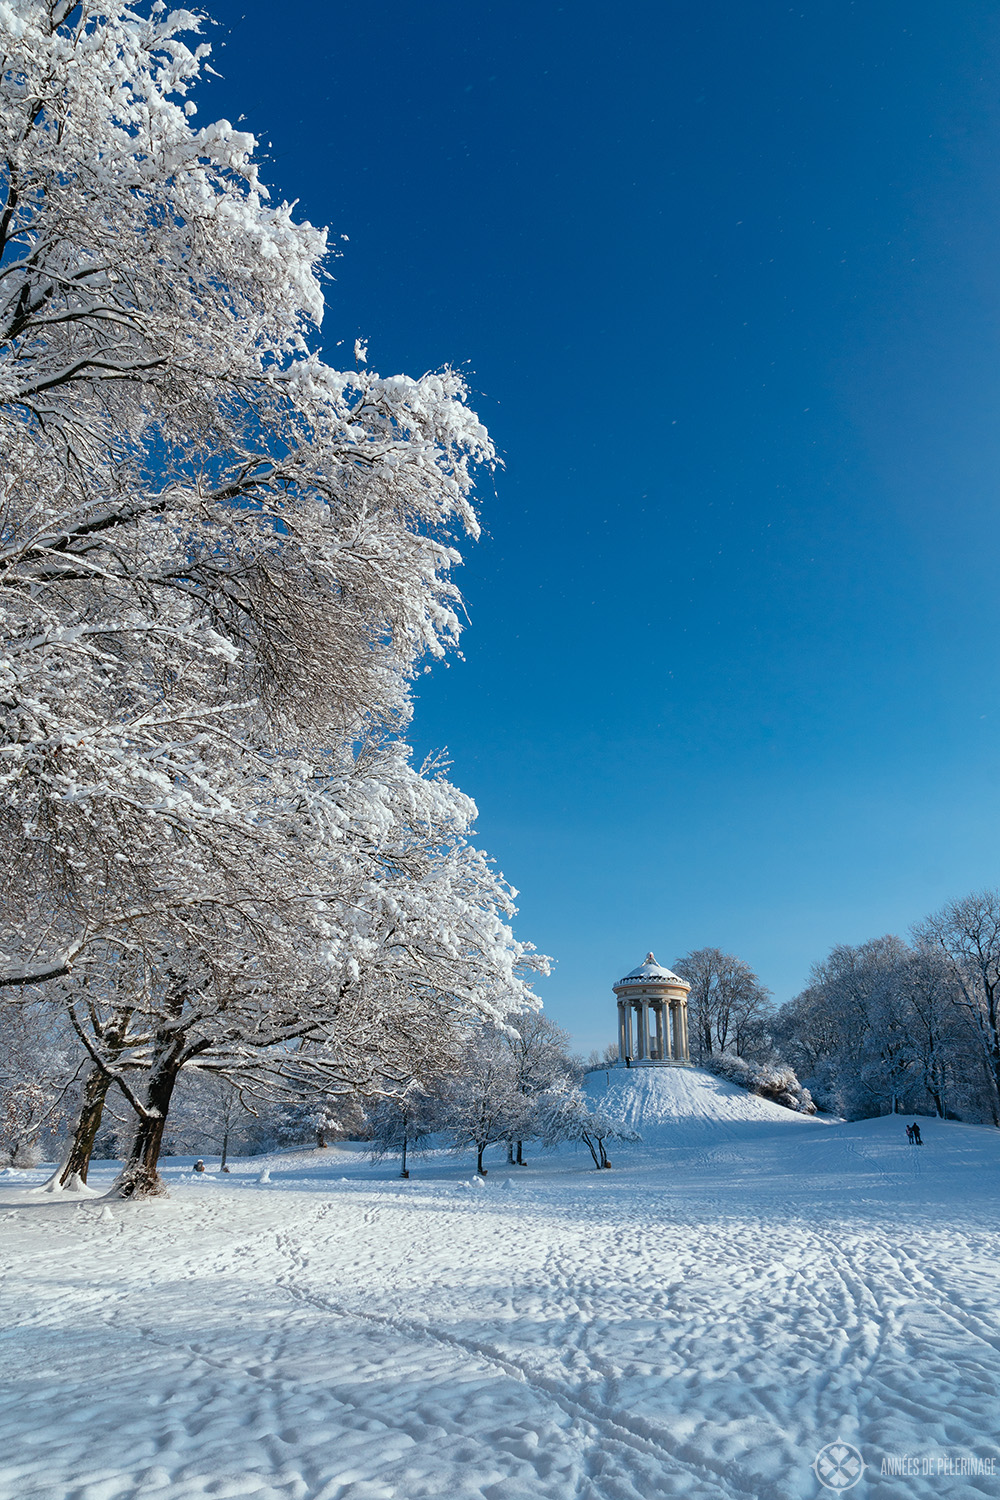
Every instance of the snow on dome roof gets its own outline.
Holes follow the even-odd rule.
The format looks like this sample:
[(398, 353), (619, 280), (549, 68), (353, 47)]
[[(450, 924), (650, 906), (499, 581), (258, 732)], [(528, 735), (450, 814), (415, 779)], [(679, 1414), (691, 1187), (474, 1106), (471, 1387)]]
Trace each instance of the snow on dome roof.
[(629, 973), (617, 983), (622, 984), (632, 982), (655, 981), (672, 981), (684, 983), (678, 975), (658, 964), (652, 952), (649, 951), (643, 964)]

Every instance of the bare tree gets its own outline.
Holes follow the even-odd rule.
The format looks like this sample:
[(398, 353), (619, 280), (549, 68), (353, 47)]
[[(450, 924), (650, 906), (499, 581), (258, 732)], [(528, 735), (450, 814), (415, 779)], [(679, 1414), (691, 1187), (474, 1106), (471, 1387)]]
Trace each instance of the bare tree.
[(715, 948), (704, 948), (690, 953), (675, 962), (674, 970), (691, 985), (688, 1001), (691, 1033), (697, 1061), (730, 1047), (740, 1055), (770, 1013), (770, 993), (745, 961)]

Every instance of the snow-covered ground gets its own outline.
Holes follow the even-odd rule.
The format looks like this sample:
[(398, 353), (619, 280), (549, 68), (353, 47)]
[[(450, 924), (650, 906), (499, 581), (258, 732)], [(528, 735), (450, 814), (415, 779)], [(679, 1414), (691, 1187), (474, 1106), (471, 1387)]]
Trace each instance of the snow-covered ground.
[[(415, 1162), (407, 1184), (347, 1148), (236, 1162), (231, 1176), (194, 1177), (189, 1162), (166, 1162), (171, 1198), (134, 1205), (55, 1199), (25, 1192), (43, 1173), (0, 1173), (1, 1497), (9, 1500), (179, 1500), (250, 1495), (265, 1500), (642, 1500), (668, 1495), (781, 1500), (825, 1494), (810, 1466), (820, 1448), (839, 1439), (858, 1446), (869, 1469), (853, 1494), (879, 1497), (1000, 1495), (1000, 1474), (961, 1475), (962, 1459), (1000, 1468), (1000, 1235), (1000, 1131), (925, 1120), (923, 1148), (908, 1146), (900, 1118), (844, 1126), (793, 1115), (692, 1070), (634, 1070), (607, 1082), (608, 1100), (645, 1130), (643, 1146), (616, 1146), (612, 1172), (595, 1172), (585, 1151), (535, 1159), (526, 1169), (507, 1169), (498, 1150), (486, 1185), (446, 1155)], [(94, 1180), (109, 1182), (113, 1167), (99, 1164)]]

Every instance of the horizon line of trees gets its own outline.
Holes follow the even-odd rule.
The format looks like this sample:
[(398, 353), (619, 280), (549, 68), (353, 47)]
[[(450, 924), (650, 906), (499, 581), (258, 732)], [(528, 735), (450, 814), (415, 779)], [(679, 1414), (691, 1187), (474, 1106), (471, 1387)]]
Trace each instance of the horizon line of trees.
[(775, 1013), (774, 1040), (822, 1105), (852, 1119), (894, 1113), (926, 1114), (1000, 1126), (1000, 890), (985, 889), (946, 903), (939, 911), (915, 924), (907, 941), (890, 933), (856, 945), (839, 944), (813, 969), (808, 987)]

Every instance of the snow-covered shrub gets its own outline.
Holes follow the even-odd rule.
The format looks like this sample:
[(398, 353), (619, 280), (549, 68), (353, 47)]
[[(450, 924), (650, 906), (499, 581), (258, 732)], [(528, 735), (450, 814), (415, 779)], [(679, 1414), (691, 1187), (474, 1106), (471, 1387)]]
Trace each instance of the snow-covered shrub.
[(752, 1063), (734, 1053), (714, 1053), (701, 1063), (710, 1072), (787, 1108), (809, 1114), (816, 1114), (816, 1106), (808, 1090), (803, 1087), (790, 1066), (780, 1062)]

